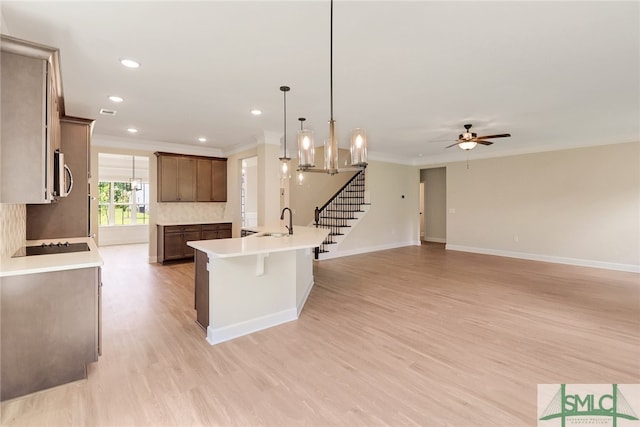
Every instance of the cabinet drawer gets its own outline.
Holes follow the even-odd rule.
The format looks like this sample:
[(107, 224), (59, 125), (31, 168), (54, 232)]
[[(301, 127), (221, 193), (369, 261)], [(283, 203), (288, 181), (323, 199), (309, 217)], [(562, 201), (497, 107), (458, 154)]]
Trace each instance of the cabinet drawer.
[(195, 232), (199, 232), (201, 229), (201, 225), (178, 225), (176, 226), (166, 226), (164, 227), (164, 231), (166, 234), (171, 233)]
[(205, 231), (214, 231), (231, 230), (232, 225), (230, 224), (232, 223), (217, 223), (213, 224), (203, 224), (202, 226), (202, 230)]

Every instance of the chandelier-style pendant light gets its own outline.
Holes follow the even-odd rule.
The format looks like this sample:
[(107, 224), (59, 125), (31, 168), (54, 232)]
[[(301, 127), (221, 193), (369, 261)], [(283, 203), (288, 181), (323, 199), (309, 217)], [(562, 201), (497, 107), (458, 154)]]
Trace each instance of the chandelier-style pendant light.
[(283, 152), (283, 157), (278, 158), (281, 162), (281, 179), (288, 179), (290, 176), (289, 167), (288, 163), (291, 159), (287, 156), (287, 144), (286, 121), (286, 92), (290, 91), (290, 87), (286, 86), (281, 86), (280, 89), (283, 93), (284, 107), (284, 123)]
[[(298, 138), (299, 170), (313, 172), (319, 172), (328, 173), (332, 175), (340, 172), (338, 161), (339, 155), (338, 143), (335, 128), (335, 122), (333, 114), (333, 0), (331, 0), (330, 5), (330, 110), (329, 133), (329, 139), (325, 140), (324, 149), (324, 169), (314, 169), (314, 162), (313, 143), (312, 134), (310, 139)], [(341, 170), (354, 170), (353, 168), (363, 168), (367, 166), (367, 143), (366, 134), (363, 129), (356, 129), (352, 132), (351, 141), (351, 164), (352, 168)]]

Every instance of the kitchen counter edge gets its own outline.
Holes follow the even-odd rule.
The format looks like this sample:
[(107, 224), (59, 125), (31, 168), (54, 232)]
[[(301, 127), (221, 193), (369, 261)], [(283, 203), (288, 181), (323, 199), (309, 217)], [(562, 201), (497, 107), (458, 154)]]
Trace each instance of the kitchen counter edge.
[(44, 243), (50, 243), (62, 240), (72, 243), (88, 243), (90, 251), (44, 255), (15, 257), (3, 257), (0, 262), (0, 277), (51, 272), (103, 266), (104, 264), (94, 240), (88, 236), (83, 238), (53, 239), (45, 239), (25, 242), (27, 246), (35, 246)]

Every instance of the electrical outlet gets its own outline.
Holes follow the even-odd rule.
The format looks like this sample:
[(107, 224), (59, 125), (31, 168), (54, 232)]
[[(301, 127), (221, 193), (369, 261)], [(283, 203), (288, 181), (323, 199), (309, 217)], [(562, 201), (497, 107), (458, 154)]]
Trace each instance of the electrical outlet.
[(448, 211), (448, 213), (453, 214), (457, 213), (456, 212), (456, 209), (454, 208), (449, 208)]
[(513, 237), (513, 241), (515, 242), (519, 242), (519, 236), (516, 234), (514, 234)]

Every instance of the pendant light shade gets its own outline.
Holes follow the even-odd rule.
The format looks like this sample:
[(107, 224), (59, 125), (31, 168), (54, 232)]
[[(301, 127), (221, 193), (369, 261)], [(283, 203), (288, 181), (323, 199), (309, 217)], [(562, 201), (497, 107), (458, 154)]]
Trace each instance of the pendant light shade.
[(290, 91), (290, 87), (286, 86), (281, 86), (280, 89), (283, 93), (284, 115), (284, 120), (283, 153), (283, 157), (278, 158), (281, 162), (281, 178), (286, 179), (290, 178), (290, 175), (288, 163), (291, 159), (287, 155), (287, 145), (286, 122), (286, 92)]
[(332, 175), (338, 172), (338, 146), (337, 139), (335, 135), (335, 120), (331, 119), (329, 123), (329, 139), (325, 140), (324, 149), (324, 168), (326, 172)]
[(303, 129), (303, 122), (307, 119), (303, 118), (299, 118), (300, 124), (300, 129), (298, 132), (298, 149), (299, 169), (303, 170), (315, 167), (315, 151), (313, 130)]
[(357, 128), (352, 131), (351, 136), (350, 148), (351, 158), (351, 166), (363, 167), (367, 165), (367, 145), (366, 134), (364, 129)]
[(132, 177), (130, 180), (130, 187), (131, 191), (138, 191), (142, 189), (142, 180), (138, 178), (136, 178), (135, 173), (135, 156), (136, 155), (132, 156)]

